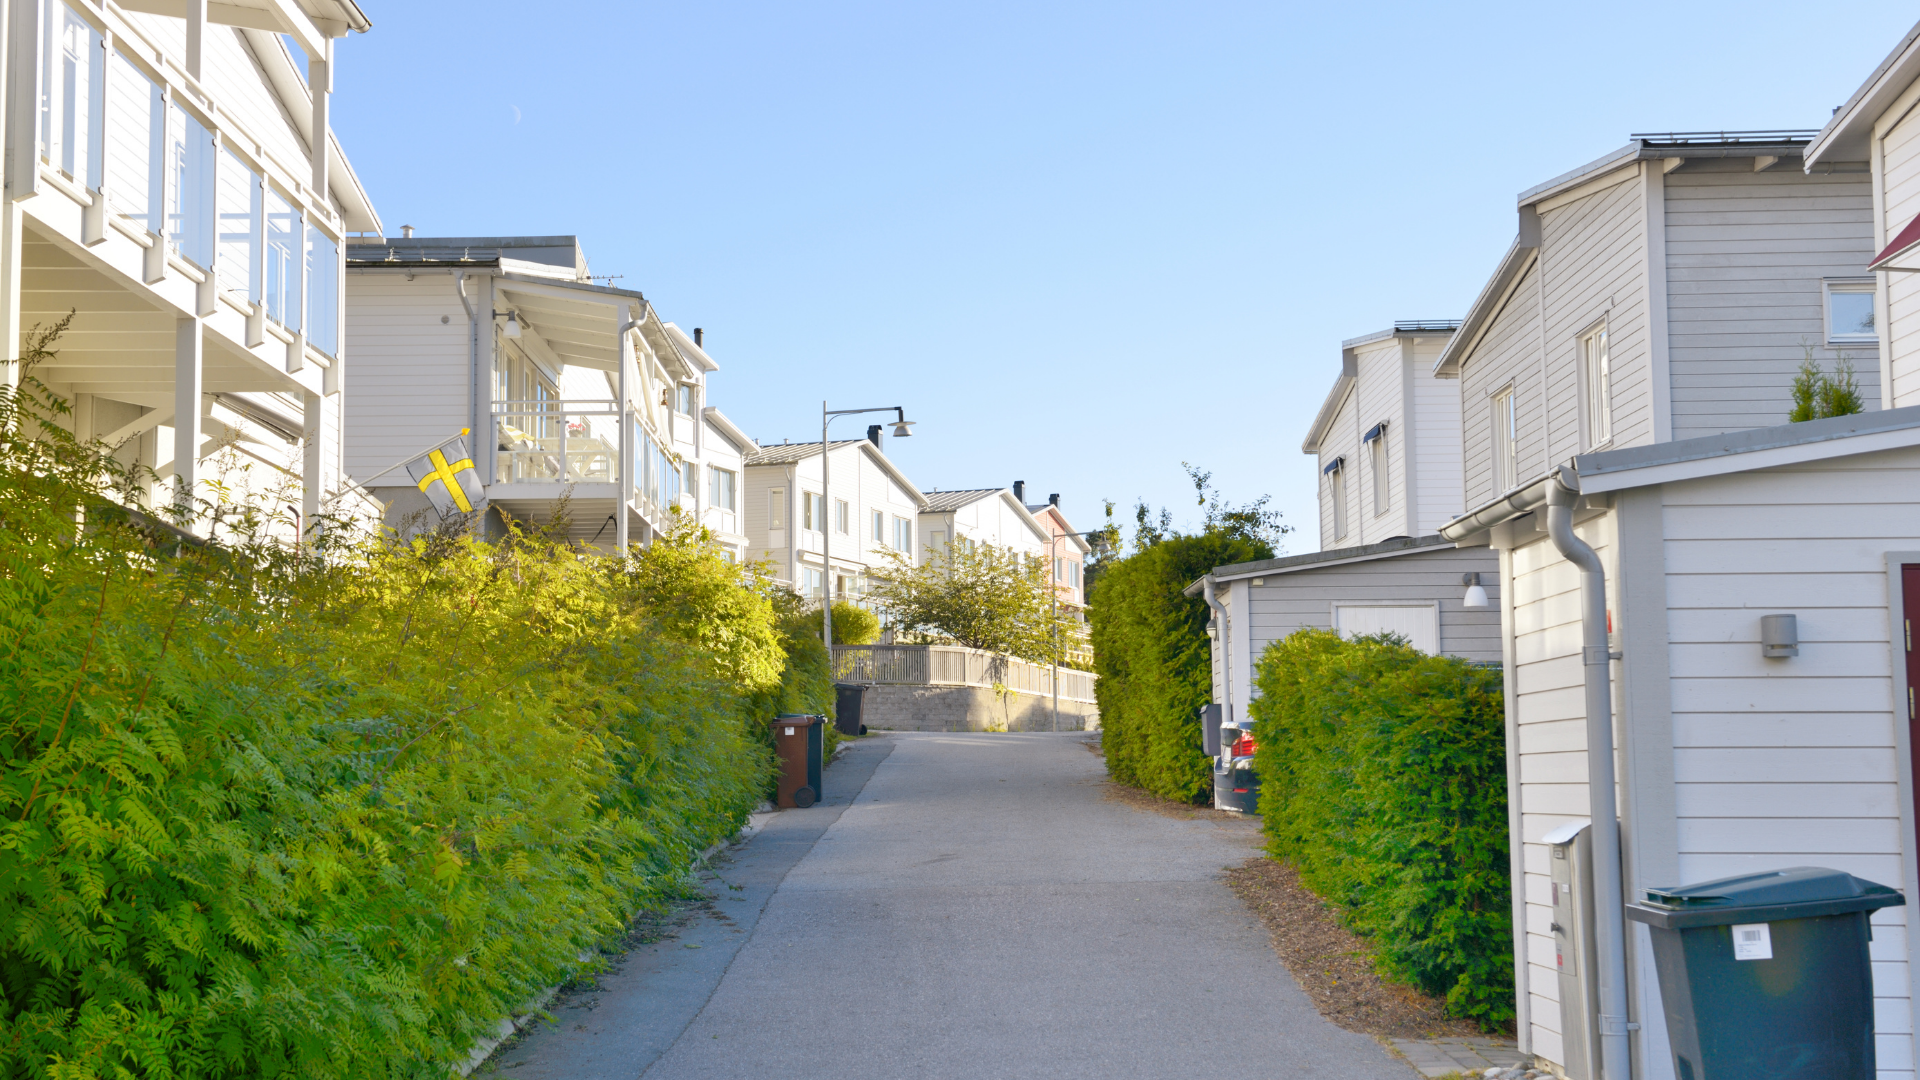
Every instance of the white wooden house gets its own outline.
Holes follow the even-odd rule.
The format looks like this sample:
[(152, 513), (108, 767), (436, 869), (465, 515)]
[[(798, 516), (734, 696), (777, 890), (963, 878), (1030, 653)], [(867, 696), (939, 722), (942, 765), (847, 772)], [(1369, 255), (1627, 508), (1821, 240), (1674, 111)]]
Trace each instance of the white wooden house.
[[(1889, 650), (1901, 601), (1886, 583), (1920, 540), (1912, 502), (1889, 493), (1913, 464), (1914, 409), (1787, 425), (1791, 380), (1808, 349), (1825, 368), (1852, 358), (1870, 409), (1882, 402), (1878, 338), (1858, 332), (1865, 266), (1873, 251), (1872, 199), (1865, 167), (1802, 167), (1810, 132), (1640, 136), (1622, 150), (1522, 194), (1519, 235), (1434, 369), (1461, 381), (1467, 513), (1440, 531), (1464, 547), (1487, 544), (1498, 554), (1505, 680), (1521, 1048), (1574, 1071), (1568, 1033), (1583, 1030), (1629, 1055), (1634, 1077), (1674, 1076), (1647, 933), (1631, 923), (1597, 950), (1603, 983), (1620, 986), (1620, 1008), (1561, 1010), (1545, 837), (1563, 824), (1590, 818), (1601, 864), (1617, 809), (1617, 879), (1597, 897), (1604, 911), (1654, 888), (1767, 868), (1823, 864), (1910, 889), (1913, 827), (1902, 726), (1891, 722), (1900, 658)], [(1881, 1077), (1913, 1076), (1909, 948), (1899, 908), (1877, 914), (1874, 950)], [(1797, 615), (1801, 655), (1766, 658), (1761, 643), (1762, 614)], [(1576, 560), (1592, 558), (1599, 572), (1586, 594)], [(1611, 695), (1611, 707), (1588, 722), (1593, 695)], [(1557, 512), (1568, 525), (1557, 541), (1546, 523)]]
[[(856, 600), (868, 591), (868, 579), (888, 551), (914, 552), (917, 516), (926, 504), (926, 497), (883, 453), (877, 433), (870, 438), (831, 442), (830, 490), (823, 490), (821, 443), (813, 442), (750, 447), (745, 454), (744, 523), (751, 558), (768, 560), (773, 578), (809, 598), (821, 598), (831, 586), (834, 597)], [(830, 545), (832, 562), (829, 568), (824, 557)]]
[(1854, 362), (1865, 399), (1877, 406), (1880, 382), (1877, 343), (1842, 324), (1850, 290), (1872, 287), (1863, 267), (1872, 250), (1870, 192), (1864, 170), (1799, 168), (1811, 132), (1640, 135), (1613, 153), (1520, 194), (1518, 235), (1432, 370), (1437, 377), (1458, 379), (1462, 404), (1465, 504), (1475, 505), (1581, 453), (1782, 423), (1791, 409), (1791, 384), (1808, 350), (1828, 370), (1844, 358)]
[[(1187, 589), (1212, 605), (1213, 702), (1222, 706), (1224, 722), (1244, 723), (1254, 692), (1254, 665), (1270, 644), (1304, 627), (1335, 630), (1349, 636), (1394, 631), (1425, 652), (1488, 662), (1499, 660), (1498, 561), (1487, 551), (1458, 549), (1434, 533), (1463, 509), (1459, 381), (1429, 374), (1458, 326), (1458, 321), (1397, 321), (1392, 328), (1343, 342), (1340, 372), (1302, 444), (1320, 475), (1320, 551), (1217, 568)], [(1466, 607), (1470, 594), (1480, 606)]]
[(922, 562), (943, 552), (953, 543), (984, 545), (1036, 559), (1050, 559), (1053, 541), (1049, 530), (1037, 520), (1013, 487), (928, 492), (919, 520), (920, 540), (917, 556)]
[(1920, 26), (1916, 25), (1824, 127), (1806, 150), (1804, 168), (1811, 173), (1840, 172), (1868, 175), (1870, 185), (1872, 258), (1854, 269), (1865, 278), (1872, 296), (1870, 307), (1856, 303), (1853, 328), (1862, 338), (1873, 337), (1879, 344), (1881, 404), (1889, 408), (1920, 403), (1920, 170), (1920, 28)]
[(214, 500), (221, 485), (285, 505), (289, 537), (323, 512), (352, 515), (365, 507), (342, 488), (341, 395), (348, 356), (342, 338), (342, 241), (349, 232), (379, 229), (379, 220), (328, 126), (334, 41), (371, 25), (352, 0), (234, 0), (224, 4), (16, 0), (7, 6), (5, 212), (0, 218), (0, 340), (13, 360), (25, 331), (75, 313), (70, 329), (37, 377), (72, 400), (75, 433), (117, 445), (124, 460), (155, 470), (162, 481), (146, 498), (166, 505), (182, 487)]
[[(701, 514), (702, 466), (712, 422), (706, 415), (706, 377), (718, 368), (698, 343), (661, 318), (640, 292), (593, 284), (576, 237), (424, 237), (354, 240), (349, 246), (347, 270), (348, 339), (363, 363), (348, 390), (347, 470), (386, 504), (388, 525), (433, 524), (430, 509), (399, 466), (464, 427), (490, 501), (489, 522), (497, 529), (502, 513), (544, 526), (566, 507), (570, 538), (611, 551), (671, 529), (673, 513)], [(713, 445), (723, 461), (738, 464), (740, 451), (723, 438)], [(730, 540), (743, 555), (744, 539), (735, 528)]]
[(1394, 538), (1428, 535), (1462, 509), (1459, 382), (1429, 377), (1432, 367), (1458, 327), (1458, 321), (1400, 321), (1393, 328), (1342, 342), (1342, 368), (1303, 442), (1302, 452), (1316, 456), (1320, 474), (1320, 549), (1365, 546)]

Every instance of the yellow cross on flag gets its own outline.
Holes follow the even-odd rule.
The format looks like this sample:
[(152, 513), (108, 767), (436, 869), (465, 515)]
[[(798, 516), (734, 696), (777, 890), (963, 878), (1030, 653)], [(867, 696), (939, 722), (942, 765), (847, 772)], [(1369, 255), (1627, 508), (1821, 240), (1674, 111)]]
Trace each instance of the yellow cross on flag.
[(484, 486), (466, 447), (465, 438), (456, 436), (407, 465), (408, 474), (430, 501), (439, 516), (444, 519), (455, 513), (467, 513), (484, 508), (487, 502)]

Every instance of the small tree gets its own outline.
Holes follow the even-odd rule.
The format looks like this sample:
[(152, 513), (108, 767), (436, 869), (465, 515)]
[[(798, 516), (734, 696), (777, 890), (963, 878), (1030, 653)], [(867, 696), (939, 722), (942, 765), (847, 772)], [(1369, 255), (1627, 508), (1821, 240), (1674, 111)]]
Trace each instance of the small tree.
[(917, 566), (902, 552), (886, 551), (887, 564), (872, 595), (893, 618), (898, 632), (1043, 663), (1054, 662), (1057, 642), (1064, 642), (1071, 632), (1069, 622), (1055, 605), (1047, 562), (987, 545), (958, 541)]
[(1856, 414), (1864, 410), (1851, 357), (1843, 354), (1836, 360), (1832, 374), (1825, 372), (1813, 356), (1812, 346), (1803, 342), (1805, 357), (1792, 387), (1793, 408), (1788, 418), (1791, 423)]
[(832, 610), (832, 623), (835, 645), (870, 645), (877, 640), (880, 626), (878, 618), (872, 611), (845, 601), (835, 601)]

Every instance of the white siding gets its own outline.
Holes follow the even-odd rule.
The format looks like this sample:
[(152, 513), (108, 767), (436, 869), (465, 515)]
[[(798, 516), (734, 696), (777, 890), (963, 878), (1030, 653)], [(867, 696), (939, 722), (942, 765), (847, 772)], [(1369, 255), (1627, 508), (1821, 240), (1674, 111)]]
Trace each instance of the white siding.
[[(1899, 451), (1666, 486), (1664, 515), (1680, 873), (1686, 881), (1799, 864), (1829, 866), (1896, 887), (1904, 883), (1911, 842), (1900, 827), (1895, 739), (1885, 551), (1920, 549), (1920, 506), (1908, 495), (1920, 481), (1920, 451)], [(1913, 1055), (1905, 915), (1896, 907), (1876, 914), (1873, 955), (1881, 1078), (1912, 1077)], [(1760, 655), (1758, 616), (1774, 611), (1796, 613), (1801, 644), (1799, 657), (1769, 661)]]
[(1408, 424), (1415, 434), (1416, 486), (1415, 526), (1411, 534), (1416, 536), (1431, 533), (1466, 509), (1463, 479), (1463, 437), (1461, 399), (1462, 382), (1457, 378), (1435, 378), (1428, 374), (1446, 339), (1437, 339), (1430, 345), (1424, 342), (1416, 346), (1411, 379), (1413, 390), (1413, 414)]
[[(1320, 549), (1325, 550), (1357, 544), (1358, 524), (1366, 512), (1359, 500), (1361, 486), (1356, 478), (1364, 469), (1358, 445), (1360, 429), (1356, 429), (1358, 411), (1355, 393), (1350, 393), (1338, 410), (1317, 457), (1318, 479), (1318, 499), (1320, 511)], [(1336, 518), (1333, 505), (1335, 487), (1329, 474), (1324, 470), (1338, 458), (1344, 458), (1347, 475), (1345, 485), (1346, 535), (1337, 535), (1335, 531)]]
[[(1381, 341), (1355, 349), (1358, 373), (1353, 400), (1354, 456), (1349, 458), (1348, 492), (1353, 535), (1339, 546), (1358, 546), (1405, 534), (1404, 432), (1403, 427), (1403, 365), (1401, 341), (1393, 336)], [(1380, 481), (1374, 475), (1372, 446), (1361, 439), (1374, 425), (1385, 422), (1388, 466), (1385, 482), (1388, 496), (1385, 510), (1377, 513), (1376, 488)]]
[[(347, 276), (347, 348), (353, 360), (351, 376), (346, 382), (346, 472), (360, 481), (435, 442), (471, 425), (472, 379), (468, 320), (449, 275), (422, 273), (410, 282), (402, 274), (350, 272)], [(397, 473), (376, 482), (391, 486)]]
[[(1920, 275), (1905, 273), (1885, 273), (1889, 323), (1885, 337), (1890, 354), (1893, 405), (1897, 407), (1920, 403)], [(1884, 237), (1889, 241), (1920, 213), (1920, 114), (1909, 114), (1888, 130), (1881, 144), (1883, 163)]]
[(1492, 399), (1503, 387), (1513, 386), (1516, 398), (1521, 436), (1520, 477), (1534, 475), (1527, 459), (1528, 439), (1536, 439), (1541, 424), (1538, 319), (1538, 264), (1524, 273), (1461, 368), (1460, 384), (1465, 506), (1478, 506), (1498, 494), (1493, 461), (1494, 453)]
[(1521, 476), (1538, 475), (1586, 448), (1577, 351), (1579, 335), (1603, 319), (1607, 325), (1612, 372), (1612, 448), (1640, 445), (1654, 440), (1650, 344), (1644, 298), (1646, 241), (1642, 185), (1636, 171), (1629, 179), (1541, 214), (1543, 255), (1540, 266), (1545, 295), (1546, 427), (1531, 444), (1523, 444)]
[(1692, 161), (1665, 177), (1667, 277), (1674, 439), (1787, 423), (1791, 385), (1806, 354), (1802, 342), (1814, 346), (1814, 358), (1830, 369), (1842, 353), (1852, 358), (1868, 409), (1879, 407), (1879, 357), (1873, 347), (1828, 348), (1825, 344), (1823, 277), (1859, 276), (1872, 254), (1872, 203), (1869, 176), (1860, 172), (1810, 176), (1787, 162), (1756, 175), (1750, 159)]

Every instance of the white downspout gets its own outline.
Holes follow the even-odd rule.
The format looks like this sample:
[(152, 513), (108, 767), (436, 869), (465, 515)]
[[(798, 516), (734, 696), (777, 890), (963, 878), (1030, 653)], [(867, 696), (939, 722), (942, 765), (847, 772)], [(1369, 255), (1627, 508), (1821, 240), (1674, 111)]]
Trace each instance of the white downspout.
[(1579, 569), (1581, 580), (1582, 657), (1584, 674), (1589, 794), (1596, 906), (1596, 966), (1599, 1002), (1599, 1030), (1603, 1080), (1630, 1080), (1629, 1031), (1623, 898), (1614, 755), (1610, 649), (1608, 639), (1605, 569), (1596, 551), (1573, 532), (1572, 511), (1579, 494), (1577, 475), (1562, 467), (1546, 488), (1548, 537), (1560, 554)]
[(466, 290), (467, 271), (459, 270), (454, 273), (457, 293), (469, 320), (470, 412), (474, 443), (469, 449), (478, 457), (484, 455), (488, 463), (487, 471), (482, 478), (484, 484), (491, 484), (495, 474), (492, 464), (493, 449), (497, 444), (497, 434), (493, 429), (489, 416), (482, 416), (482, 376), (479, 359), (477, 314)]

